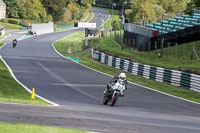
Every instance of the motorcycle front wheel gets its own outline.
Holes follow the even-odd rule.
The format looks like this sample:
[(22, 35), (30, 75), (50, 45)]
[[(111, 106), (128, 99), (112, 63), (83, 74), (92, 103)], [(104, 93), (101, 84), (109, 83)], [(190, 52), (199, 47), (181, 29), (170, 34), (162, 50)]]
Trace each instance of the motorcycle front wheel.
[(110, 105), (113, 106), (114, 106), (119, 96), (119, 93), (115, 93), (113, 98), (110, 102)]

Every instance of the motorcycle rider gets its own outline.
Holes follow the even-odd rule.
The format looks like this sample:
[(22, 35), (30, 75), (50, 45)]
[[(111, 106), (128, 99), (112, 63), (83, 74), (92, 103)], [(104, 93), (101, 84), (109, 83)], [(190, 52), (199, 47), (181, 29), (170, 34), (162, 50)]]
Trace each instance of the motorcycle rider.
[[(117, 76), (114, 76), (113, 80), (110, 81), (108, 85), (107, 83), (107, 88), (104, 92), (104, 95), (108, 94), (106, 93), (109, 92), (112, 86), (119, 81), (120, 82), (122, 82), (125, 86), (125, 90), (127, 90), (127, 85), (126, 74), (125, 73), (121, 73)], [(123, 92), (122, 91), (120, 95), (123, 96), (124, 96)]]
[(13, 41), (13, 48), (15, 48), (17, 44), (17, 40), (15, 38)]

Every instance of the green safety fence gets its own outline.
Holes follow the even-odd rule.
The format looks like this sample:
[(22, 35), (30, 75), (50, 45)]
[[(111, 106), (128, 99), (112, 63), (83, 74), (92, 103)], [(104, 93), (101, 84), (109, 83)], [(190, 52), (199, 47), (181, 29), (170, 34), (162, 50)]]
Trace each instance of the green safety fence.
[(162, 68), (158, 67), (141, 64), (124, 59), (119, 58), (111, 56), (107, 54), (100, 52), (92, 50), (92, 58), (117, 69), (123, 70), (123, 71), (149, 79), (161, 82), (166, 83), (173, 85), (182, 87), (188, 89), (194, 90), (195, 91), (200, 92), (200, 75), (197, 75), (179, 71)]

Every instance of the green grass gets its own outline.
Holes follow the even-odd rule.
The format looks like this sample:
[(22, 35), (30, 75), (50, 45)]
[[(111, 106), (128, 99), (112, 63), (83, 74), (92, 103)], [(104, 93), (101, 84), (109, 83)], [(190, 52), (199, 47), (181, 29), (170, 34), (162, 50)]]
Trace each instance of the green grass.
[[(10, 34), (6, 33), (5, 32), (4, 36), (0, 36), (0, 40), (4, 38)], [(3, 45), (3, 44), (2, 43), (2, 45)]]
[[(30, 95), (32, 95), (26, 91), (23, 87), (16, 82), (10, 74), (7, 68), (2, 61), (1, 59), (0, 62), (0, 102), (12, 102), (17, 103), (34, 104), (47, 105), (49, 104), (37, 98), (33, 100), (30, 99)], [(37, 88), (35, 88), (36, 94), (37, 92)]]
[[(110, 19), (105, 23), (104, 27), (107, 28), (111, 28), (112, 16), (112, 9), (103, 8), (99, 7), (92, 7), (94, 8), (101, 9), (109, 12), (110, 14)], [(113, 21), (116, 20), (117, 21), (121, 21), (120, 16), (119, 17), (120, 11), (118, 10), (113, 10)]]
[(21, 29), (22, 27), (22, 26), (14, 24), (6, 23), (4, 23), (0, 22), (0, 25), (3, 25), (5, 29)]
[(89, 19), (90, 21), (93, 16), (93, 12), (89, 11), (88, 14), (88, 16), (86, 20), (85, 21), (85, 22), (89, 22)]
[[(65, 28), (57, 28), (57, 24), (56, 26), (55, 24), (56, 32), (61, 31), (65, 31), (73, 29), (75, 27)], [(93, 16), (93, 12), (89, 11), (88, 13), (88, 17), (87, 18), (84, 22), (88, 22)], [(64, 25), (70, 25), (74, 23), (72, 22), (67, 22), (70, 24), (61, 24)]]
[[(109, 37), (104, 39), (95, 38), (91, 40), (90, 41), (89, 46), (99, 45), (99, 49), (102, 51), (104, 51), (112, 54), (113, 55), (117, 55), (123, 57), (125, 57), (139, 63), (151, 65), (170, 69), (195, 70), (196, 72), (200, 72), (200, 61), (198, 60), (192, 60), (190, 59), (191, 55), (191, 47), (193, 43), (186, 44), (186, 57), (182, 57), (183, 53), (183, 45), (179, 45), (178, 47), (179, 51), (179, 55), (177, 58), (175, 55), (176, 48), (175, 46), (171, 47), (171, 52), (173, 53), (175, 53), (170, 56), (168, 56), (168, 48), (163, 49), (163, 54), (164, 52), (163, 58), (158, 58), (158, 56), (156, 53), (156, 51), (152, 51), (150, 54), (147, 52), (140, 52), (136, 50), (130, 49), (125, 49), (121, 50), (121, 46), (120, 46), (110, 38)], [(198, 45), (196, 45), (196, 50), (200, 57), (200, 41), (196, 41), (198, 42), (193, 42)], [(114, 46), (112, 49), (110, 41), (113, 41), (114, 45)], [(160, 52), (158, 49), (157, 53)]]
[(1, 122), (0, 123), (0, 132), (3, 133), (88, 133), (88, 132), (80, 130), (73, 129), (63, 128), (56, 127), (44, 126), (29, 124), (12, 124)]
[(56, 28), (56, 32), (63, 31), (71, 30), (72, 28), (63, 29), (61, 28)]
[[(162, 83), (155, 81), (146, 79), (139, 76), (136, 76), (129, 73), (125, 73), (127, 74), (127, 80), (144, 86), (149, 87), (153, 89), (161, 91), (169, 94), (183, 98), (197, 102), (199, 102), (200, 104), (200, 93), (199, 93), (189, 90), (183, 88), (170, 85), (163, 83)], [(73, 55), (72, 57), (82, 60), (81, 61), (80, 63), (85, 65), (96, 70), (109, 74), (113, 76), (115, 76), (122, 72), (121, 70), (117, 70), (117, 69), (111, 67), (99, 62), (92, 59), (91, 57), (91, 53), (86, 53), (88, 54)]]
[[(82, 51), (83, 41), (85, 37), (83, 36), (85, 35), (84, 32), (80, 32), (78, 33), (77, 33), (73, 35), (71, 35), (59, 41), (54, 44), (55, 48), (62, 54), (64, 55), (69, 53), (68, 52), (69, 47), (71, 47), (71, 51), (72, 53), (80, 51)], [(66, 44), (68, 45), (65, 45)]]
[[(190, 100), (198, 102), (200, 102), (200, 93), (199, 93), (189, 90), (183, 88), (170, 85), (151, 80), (146, 79), (139, 76), (137, 76), (127, 73), (127, 78), (128, 80), (138, 84), (146, 86), (151, 88), (157, 90), (170, 94), (176, 96)], [(91, 53), (86, 53), (88, 54), (71, 55), (71, 57), (78, 59), (82, 61), (80, 63), (85, 65), (96, 70), (109, 74), (114, 76), (117, 75), (122, 72), (122, 71), (111, 67), (99, 62), (92, 59), (91, 57)], [(99, 46), (104, 48), (111, 47), (111, 44), (109, 43), (103, 43), (105, 41), (111, 42), (110, 41), (112, 40), (106, 40), (106, 39), (103, 41), (102, 38), (96, 38), (91, 41), (90, 40), (89, 44), (93, 44), (93, 46), (100, 44)], [(66, 38), (65, 39), (66, 43), (63, 42), (64, 47), (68, 47), (69, 43), (67, 43), (73, 36), (76, 37), (78, 33)], [(76, 43), (83, 41), (81, 38), (77, 38), (77, 39), (74, 43), (78, 42)], [(120, 47), (115, 42), (114, 44), (114, 48), (118, 47), (118, 51)], [(62, 51), (62, 49), (58, 49), (56, 48), (59, 52), (64, 55)], [(56, 44), (54, 44), (55, 48), (59, 43), (59, 42)], [(100, 41), (101, 43), (99, 43)], [(105, 46), (106, 45), (108, 46)]]
[(0, 43), (0, 47), (4, 45), (4, 43)]

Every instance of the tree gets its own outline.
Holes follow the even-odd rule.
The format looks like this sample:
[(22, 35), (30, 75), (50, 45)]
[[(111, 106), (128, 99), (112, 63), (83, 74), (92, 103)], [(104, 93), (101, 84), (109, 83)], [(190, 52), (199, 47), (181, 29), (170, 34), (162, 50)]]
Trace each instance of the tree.
[(48, 15), (45, 9), (40, 1), (41, 0), (27, 0), (25, 1), (26, 15), (26, 19), (37, 20), (44, 22), (52, 21), (52, 20), (51, 16)]
[(25, 8), (24, 3), (25, 5), (25, 0), (4, 0), (5, 4), (6, 2), (7, 10), (7, 17), (16, 18), (21, 18), (25, 16)]
[[(185, 10), (188, 0), (132, 0), (132, 5), (131, 10), (132, 10), (128, 16), (129, 21), (132, 22), (136, 21), (137, 20), (143, 20), (143, 22), (147, 19), (154, 19), (151, 17), (160, 16), (165, 13), (179, 12)], [(194, 0), (197, 1), (199, 0)]]
[(192, 0), (192, 1), (196, 7), (200, 7), (200, 1), (198, 0)]
[(156, 4), (154, 5), (153, 6), (156, 16), (161, 16), (161, 15), (166, 13), (166, 10), (161, 6)]
[(120, 28), (120, 22), (115, 20), (114, 19), (112, 26), (114, 31), (117, 30), (121, 29)]
[(7, 6), (7, 17), (12, 18), (25, 19), (38, 20), (44, 22), (52, 21), (52, 17), (48, 15), (45, 9), (40, 1), (41, 0), (4, 0)]
[(53, 17), (53, 21), (56, 21), (54, 22), (61, 20), (63, 20), (63, 16), (65, 12), (65, 9), (64, 11), (66, 4), (66, 0), (42, 0), (43, 5), (45, 8), (48, 14), (49, 14)]
[(115, 3), (116, 5), (116, 7), (120, 8), (121, 10), (124, 2), (125, 2), (129, 3), (126, 5), (126, 8), (132, 8), (129, 6), (131, 2), (131, 0), (96, 0), (96, 4), (102, 5), (109, 6), (111, 7), (112, 3)]
[(72, 15), (72, 19), (76, 19), (78, 16), (78, 9), (77, 5), (72, 3), (72, 4), (69, 5), (69, 10), (71, 11)]
[(153, 7), (153, 5), (157, 4), (157, 0), (135, 0), (133, 1), (132, 2), (132, 10), (130, 14), (128, 16), (129, 21), (132, 22), (133, 22), (137, 20), (143, 20), (145, 19), (156, 15), (156, 13)]
[(177, 12), (185, 10), (187, 5), (188, 0), (160, 0), (160, 3), (159, 3), (166, 11), (167, 12)]
[(192, 9), (199, 7), (198, 8), (200, 7), (200, 1), (198, 0), (191, 0), (191, 1), (187, 3), (187, 6), (186, 13), (191, 14), (192, 13)]
[(111, 6), (112, 1), (110, 0), (96, 0), (96, 4), (109, 6), (110, 4)]
[(92, 6), (90, 5), (95, 3), (95, 0), (67, 0), (66, 3), (66, 4), (68, 8), (72, 13), (72, 18), (75, 19), (81, 19), (84, 13), (88, 12), (91, 7)]

